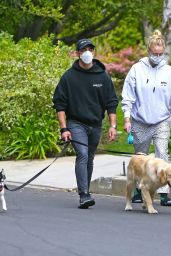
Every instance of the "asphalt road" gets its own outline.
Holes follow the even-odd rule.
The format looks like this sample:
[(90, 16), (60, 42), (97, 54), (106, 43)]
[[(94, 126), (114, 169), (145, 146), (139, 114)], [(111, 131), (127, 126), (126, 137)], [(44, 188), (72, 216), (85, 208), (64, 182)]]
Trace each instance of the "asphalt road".
[(8, 210), (6, 213), (0, 213), (0, 255), (15, 256), (129, 256), (145, 256), (161, 256), (170, 255), (171, 247), (171, 207), (163, 207), (159, 206), (159, 202), (155, 202), (155, 206), (159, 211), (159, 215), (150, 215), (142, 210), (140, 204), (135, 205), (135, 212), (124, 212), (125, 199), (123, 198), (95, 195), (96, 204), (93, 208), (86, 210), (77, 209), (78, 198), (77, 194), (72, 192), (52, 191), (33, 189), (29, 188), (16, 192), (6, 192), (6, 198)]

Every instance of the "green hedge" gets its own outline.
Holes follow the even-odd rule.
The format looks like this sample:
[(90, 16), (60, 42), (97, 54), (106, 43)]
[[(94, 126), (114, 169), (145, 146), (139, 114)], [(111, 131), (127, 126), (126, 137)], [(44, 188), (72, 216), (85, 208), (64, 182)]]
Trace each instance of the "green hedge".
[[(71, 64), (72, 60), (69, 56), (70, 48), (59, 42), (58, 46), (52, 46), (52, 38), (46, 36), (36, 41), (32, 41), (29, 39), (24, 39), (15, 45), (12, 36), (1, 32), (0, 37), (0, 103), (0, 154), (5, 157), (22, 159), (27, 158), (45, 158), (49, 152), (57, 152), (61, 149), (56, 146), (56, 141), (59, 140), (59, 125), (56, 119), (55, 112), (52, 106), (52, 96), (57, 83), (59, 79), (64, 72)], [(35, 144), (31, 146), (31, 141)], [(39, 137), (37, 142), (37, 136)]]

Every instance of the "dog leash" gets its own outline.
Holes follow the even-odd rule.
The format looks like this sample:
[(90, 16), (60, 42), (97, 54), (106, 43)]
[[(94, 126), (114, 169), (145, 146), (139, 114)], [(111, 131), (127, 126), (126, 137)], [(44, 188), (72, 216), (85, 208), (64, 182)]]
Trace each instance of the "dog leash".
[[(125, 155), (134, 155), (135, 153), (121, 151), (107, 150), (100, 148), (97, 149), (100, 150), (102, 152), (112, 153), (116, 154)], [(73, 142), (84, 146), (88, 147), (88, 145), (84, 143), (80, 142), (76, 140), (70, 140), (70, 142)]]
[[(100, 150), (102, 152), (112, 153), (116, 154), (125, 155), (134, 155), (136, 154), (131, 152), (117, 151), (111, 150), (107, 150), (100, 148), (97, 149)], [(73, 142), (84, 146), (88, 147), (88, 145), (79, 141), (71, 139), (70, 142)]]
[(10, 189), (5, 183), (4, 188), (7, 190), (12, 192), (17, 191), (21, 189), (30, 183), (34, 180), (39, 176), (53, 164), (58, 158), (62, 157), (68, 146), (69, 146), (70, 142), (72, 142), (88, 147), (88, 145), (84, 143), (74, 140), (70, 140), (66, 141), (63, 141), (62, 144), (64, 144), (63, 148), (60, 154), (47, 166), (31, 178), (27, 181), (21, 185), (13, 189)]
[[(38, 177), (46, 170), (59, 158), (63, 156), (63, 155), (70, 143), (75, 143), (88, 147), (88, 145), (79, 141), (75, 140), (71, 139), (73, 140), (63, 141), (63, 143), (64, 145), (62, 150), (60, 154), (47, 166), (44, 168), (39, 172), (27, 181), (21, 185), (15, 188), (11, 189), (10, 189), (5, 183), (4, 188), (7, 190), (12, 192), (17, 191), (21, 189), (30, 183)], [(132, 153), (117, 151), (108, 150), (100, 149), (101, 151), (106, 152), (118, 154), (128, 154), (126, 155), (134, 154)]]
[(64, 142), (64, 145), (62, 150), (60, 154), (47, 166), (31, 178), (23, 184), (13, 189), (10, 189), (5, 183), (4, 187), (6, 190), (11, 191), (16, 191), (21, 189), (37, 178), (39, 176), (46, 170), (59, 158), (63, 156), (63, 155), (70, 143), (70, 141), (66, 141), (68, 142)]

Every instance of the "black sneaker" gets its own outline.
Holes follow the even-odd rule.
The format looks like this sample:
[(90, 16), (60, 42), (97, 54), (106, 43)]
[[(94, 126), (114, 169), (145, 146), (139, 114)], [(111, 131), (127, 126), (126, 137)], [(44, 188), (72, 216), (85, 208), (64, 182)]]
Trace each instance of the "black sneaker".
[(137, 194), (133, 196), (132, 199), (132, 203), (143, 203), (143, 200), (141, 194)]
[(82, 209), (88, 209), (89, 206), (93, 206), (95, 204), (95, 200), (93, 198), (92, 199), (90, 194), (88, 194), (82, 193), (84, 194), (80, 194), (80, 203), (79, 208)]
[(90, 193), (89, 194), (88, 192), (87, 197), (89, 200), (89, 206), (91, 206), (95, 205), (95, 202), (94, 197), (93, 199)]
[(171, 199), (167, 196), (163, 198), (161, 198), (160, 203), (161, 206), (171, 206)]

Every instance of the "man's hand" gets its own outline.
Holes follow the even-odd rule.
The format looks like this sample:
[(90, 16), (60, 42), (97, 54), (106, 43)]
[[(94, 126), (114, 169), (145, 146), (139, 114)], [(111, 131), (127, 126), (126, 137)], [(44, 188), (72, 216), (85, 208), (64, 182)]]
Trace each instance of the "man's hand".
[(109, 141), (111, 141), (115, 140), (117, 136), (117, 132), (116, 128), (110, 127), (108, 133)]
[(64, 142), (65, 141), (71, 140), (71, 135), (70, 131), (66, 131), (61, 134), (61, 138)]

